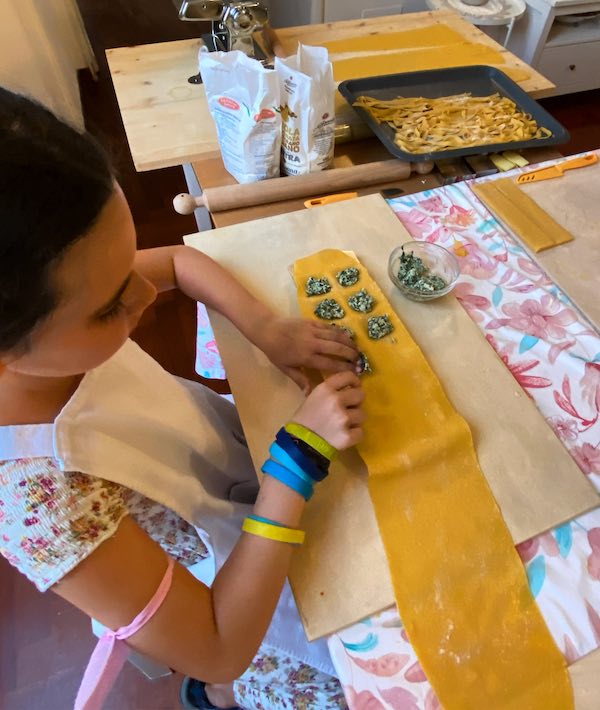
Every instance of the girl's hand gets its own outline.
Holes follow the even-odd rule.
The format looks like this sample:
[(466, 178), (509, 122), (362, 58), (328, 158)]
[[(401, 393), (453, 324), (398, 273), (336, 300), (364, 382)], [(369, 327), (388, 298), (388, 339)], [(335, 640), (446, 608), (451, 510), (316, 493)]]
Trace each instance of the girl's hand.
[(364, 396), (359, 377), (353, 372), (347, 371), (334, 374), (315, 388), (294, 416), (293, 421), (303, 425), (319, 435), (338, 450), (346, 449), (361, 441), (363, 435), (362, 426), (364, 419), (364, 414), (361, 408)]
[(336, 373), (345, 371), (356, 372), (359, 353), (351, 338), (342, 330), (331, 325), (298, 318), (286, 318), (274, 316), (261, 326), (261, 334), (254, 340), (272, 362), (287, 375), (307, 394), (310, 390), (310, 382), (302, 367), (318, 370), (324, 373)]

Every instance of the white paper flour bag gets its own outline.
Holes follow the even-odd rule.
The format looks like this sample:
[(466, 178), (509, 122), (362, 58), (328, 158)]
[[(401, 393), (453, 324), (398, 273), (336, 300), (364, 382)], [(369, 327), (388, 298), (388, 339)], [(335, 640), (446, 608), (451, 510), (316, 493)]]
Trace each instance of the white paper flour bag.
[(282, 130), (282, 170), (287, 175), (298, 175), (322, 170), (331, 166), (333, 161), (335, 130), (335, 86), (332, 66), (326, 48), (305, 46), (300, 43), (296, 56), (275, 59), (275, 69), (279, 78), (281, 102)]
[(276, 71), (263, 68), (261, 63), (240, 51), (222, 52), (209, 52), (201, 50), (199, 54), (199, 66), (211, 114), (215, 122), (224, 165), (239, 183), (247, 183), (280, 176), (281, 123), (279, 83)]

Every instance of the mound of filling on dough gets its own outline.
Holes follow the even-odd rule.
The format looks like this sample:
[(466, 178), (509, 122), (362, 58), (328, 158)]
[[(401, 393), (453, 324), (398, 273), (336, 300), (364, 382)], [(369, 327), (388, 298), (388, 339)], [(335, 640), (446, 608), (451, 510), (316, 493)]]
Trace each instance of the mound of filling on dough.
[(375, 304), (375, 299), (364, 289), (362, 289), (348, 298), (348, 305), (355, 311), (365, 313), (372, 311)]
[(359, 279), (360, 273), (359, 269), (355, 267), (349, 267), (342, 270), (336, 274), (336, 278), (338, 282), (341, 286), (346, 287), (352, 286), (357, 283)]
[(393, 331), (393, 326), (387, 314), (379, 316), (369, 317), (367, 326), (369, 338), (377, 340), (385, 337)]
[(373, 373), (372, 367), (369, 360), (367, 356), (364, 352), (360, 352), (358, 360), (359, 370), (359, 375), (367, 373)]
[(309, 296), (323, 295), (331, 291), (331, 285), (328, 279), (324, 277), (318, 277), (310, 276), (307, 280), (305, 286), (305, 293)]
[(345, 315), (345, 311), (335, 299), (325, 299), (318, 304), (314, 311), (315, 315), (324, 320), (342, 319)]

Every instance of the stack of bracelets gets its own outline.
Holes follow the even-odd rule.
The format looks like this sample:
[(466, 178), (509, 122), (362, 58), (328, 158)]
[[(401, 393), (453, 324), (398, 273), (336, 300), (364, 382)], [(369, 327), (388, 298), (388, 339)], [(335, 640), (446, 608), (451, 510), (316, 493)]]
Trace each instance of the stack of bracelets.
[[(322, 481), (329, 474), (329, 464), (337, 454), (337, 450), (320, 436), (302, 425), (295, 422), (291, 422), (277, 432), (276, 440), (271, 446), (269, 452), (271, 456), (264, 464), (261, 469), (264, 474), (272, 476), (299, 494), (307, 501), (312, 497), (315, 483)], [(275, 521), (256, 515), (249, 515), (244, 521), (242, 528), (244, 532), (272, 540), (298, 545), (304, 541), (304, 531), (286, 527)]]

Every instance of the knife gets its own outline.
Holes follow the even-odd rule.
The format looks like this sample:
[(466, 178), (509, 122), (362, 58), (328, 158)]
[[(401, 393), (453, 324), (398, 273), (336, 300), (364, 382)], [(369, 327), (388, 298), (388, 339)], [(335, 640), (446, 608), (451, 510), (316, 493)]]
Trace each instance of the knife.
[(516, 180), (517, 184), (521, 184), (550, 179), (563, 176), (566, 170), (584, 167), (594, 164), (598, 162), (598, 157), (596, 153), (592, 153), (582, 157), (567, 161), (551, 166), (520, 175)]

